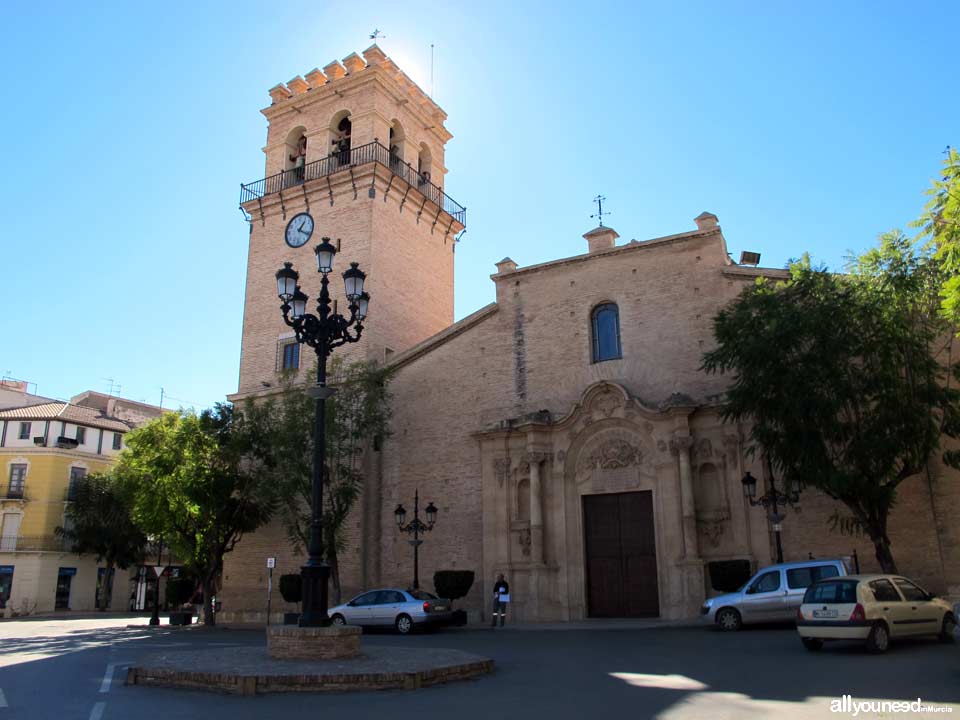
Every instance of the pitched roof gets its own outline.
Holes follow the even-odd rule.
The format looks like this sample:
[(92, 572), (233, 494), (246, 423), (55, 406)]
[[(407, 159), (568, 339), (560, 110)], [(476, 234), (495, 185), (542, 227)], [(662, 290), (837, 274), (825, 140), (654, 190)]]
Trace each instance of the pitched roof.
[(118, 419), (108, 416), (95, 408), (74, 405), (57, 401), (4, 410), (0, 411), (0, 419), (43, 420), (56, 420), (117, 431), (124, 432), (131, 430), (131, 425)]

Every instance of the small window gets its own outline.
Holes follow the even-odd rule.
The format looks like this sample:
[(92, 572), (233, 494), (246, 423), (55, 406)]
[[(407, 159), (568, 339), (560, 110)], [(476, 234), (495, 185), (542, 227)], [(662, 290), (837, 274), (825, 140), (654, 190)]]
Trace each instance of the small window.
[(895, 578), (894, 582), (899, 589), (903, 596), (908, 602), (923, 601), (927, 600), (927, 594), (921, 589), (909, 581), (902, 578)]
[(113, 450), (120, 450), (122, 442), (122, 436), (120, 432), (114, 432), (113, 437), (112, 446)]
[(86, 428), (78, 426), (76, 432), (76, 440), (79, 446), (85, 443)]
[(28, 422), (20, 422), (19, 429), (19, 433), (18, 438), (21, 440), (26, 440), (30, 438), (32, 423)]
[(853, 604), (857, 602), (857, 581), (834, 581), (815, 584), (808, 588), (803, 599), (803, 603)]
[(10, 475), (7, 496), (9, 498), (23, 498), (25, 479), (27, 472), (27, 464), (12, 464), (10, 467)]
[(300, 344), (297, 342), (288, 342), (283, 345), (282, 350), (282, 358), (281, 369), (286, 370), (299, 368), (299, 354)]
[(71, 467), (67, 499), (70, 500), (74, 500), (76, 491), (77, 484), (85, 478), (87, 474), (87, 470), (85, 468), (75, 467)]
[(880, 579), (870, 583), (870, 587), (873, 592), (875, 600), (879, 602), (900, 602), (901, 598), (891, 582), (885, 579)]
[(773, 571), (762, 574), (752, 585), (751, 588), (754, 593), (768, 592), (777, 591), (780, 587), (780, 571)]
[(622, 357), (621, 348), (618, 309), (617, 304), (608, 303), (596, 307), (592, 314), (592, 336), (593, 350), (592, 355), (594, 363)]

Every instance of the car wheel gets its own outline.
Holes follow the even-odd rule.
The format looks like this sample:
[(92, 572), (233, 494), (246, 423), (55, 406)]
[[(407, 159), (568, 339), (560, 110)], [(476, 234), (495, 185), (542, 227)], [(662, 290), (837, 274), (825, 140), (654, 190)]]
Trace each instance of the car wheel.
[(346, 625), (346, 621), (344, 617), (340, 614), (336, 614), (332, 616), (331, 621), (333, 625), (342, 626)]
[(886, 625), (882, 623), (876, 623), (871, 628), (866, 642), (866, 646), (869, 652), (878, 654), (883, 653), (888, 649), (889, 643), (889, 634)]
[(410, 616), (405, 614), (401, 614), (396, 618), (395, 625), (398, 632), (402, 634), (409, 634), (413, 629), (414, 624)]
[(822, 649), (823, 645), (823, 640), (819, 638), (803, 637), (801, 639), (804, 646), (808, 651), (818, 651)]
[(952, 614), (948, 613), (943, 618), (941, 630), (938, 636), (938, 638), (941, 642), (948, 643), (954, 642), (957, 625), (956, 620)]
[(730, 608), (724, 608), (717, 613), (716, 622), (722, 631), (739, 631), (742, 625), (742, 620), (740, 614), (737, 610)]

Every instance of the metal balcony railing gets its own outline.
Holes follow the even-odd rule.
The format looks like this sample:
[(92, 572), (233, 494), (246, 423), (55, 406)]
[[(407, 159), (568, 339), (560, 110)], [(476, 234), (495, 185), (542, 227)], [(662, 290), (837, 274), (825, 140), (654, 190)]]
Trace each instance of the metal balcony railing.
[(327, 157), (307, 164), (301, 167), (281, 172), (248, 184), (241, 184), (240, 205), (301, 184), (369, 163), (379, 163), (420, 193), (425, 198), (465, 226), (466, 209), (447, 195), (443, 190), (418, 172), (410, 165), (391, 153), (388, 148), (375, 141), (365, 145), (334, 152)]
[(0, 552), (37, 551), (58, 552), (67, 550), (68, 546), (63, 539), (55, 535), (35, 536), (12, 535), (8, 536), (0, 536)]

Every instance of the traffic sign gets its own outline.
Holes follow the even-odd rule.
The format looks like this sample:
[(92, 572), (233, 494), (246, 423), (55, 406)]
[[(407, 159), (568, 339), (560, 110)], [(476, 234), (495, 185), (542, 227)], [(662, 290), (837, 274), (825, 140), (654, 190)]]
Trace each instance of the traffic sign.
[(276, 564), (276, 558), (274, 557), (270, 557), (268, 558), (267, 559), (267, 563), (266, 567), (271, 569), (275, 568)]
[(165, 568), (165, 566), (159, 565), (157, 566), (153, 566), (153, 570), (157, 578), (158, 577), (159, 578), (162, 574)]

